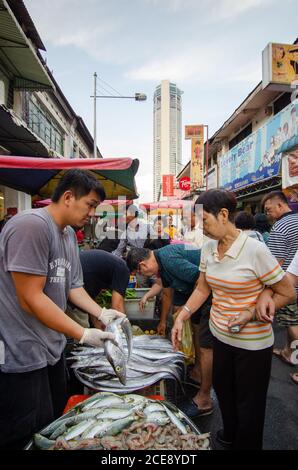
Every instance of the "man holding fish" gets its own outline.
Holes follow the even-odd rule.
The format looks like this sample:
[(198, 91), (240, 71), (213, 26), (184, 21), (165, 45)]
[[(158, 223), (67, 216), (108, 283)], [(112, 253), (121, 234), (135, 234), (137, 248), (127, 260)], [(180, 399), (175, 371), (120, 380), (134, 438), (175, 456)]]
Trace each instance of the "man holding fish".
[(0, 237), (0, 287), (2, 304), (0, 318), (0, 341), (4, 347), (4, 359), (0, 365), (0, 449), (21, 449), (33, 434), (49, 422), (61, 415), (66, 401), (66, 387), (65, 366), (63, 354), (66, 342), (65, 335), (72, 337), (82, 344), (101, 346), (105, 340), (115, 338), (113, 333), (94, 328), (84, 328), (64, 313), (68, 299), (75, 305), (107, 325), (117, 318), (126, 316), (115, 310), (101, 308), (92, 300), (83, 287), (82, 273), (75, 235), (70, 226), (83, 227), (94, 214), (97, 206), (105, 197), (105, 193), (101, 185), (91, 173), (80, 170), (71, 170), (66, 172), (58, 184), (52, 197), (52, 202), (47, 208), (28, 210), (16, 215), (5, 226)]

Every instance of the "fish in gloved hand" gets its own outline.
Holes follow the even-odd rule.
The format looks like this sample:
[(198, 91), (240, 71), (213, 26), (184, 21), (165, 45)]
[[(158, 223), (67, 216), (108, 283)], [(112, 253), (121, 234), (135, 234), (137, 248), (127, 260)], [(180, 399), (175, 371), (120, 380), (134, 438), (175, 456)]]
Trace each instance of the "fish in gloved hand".
[(121, 384), (126, 385), (126, 364), (127, 360), (125, 352), (125, 348), (122, 335), (122, 331), (121, 325), (124, 318), (119, 318), (106, 326), (106, 331), (114, 336), (113, 340), (109, 340), (105, 341), (104, 346), (105, 355), (109, 362), (112, 366)]
[(95, 347), (99, 347), (103, 345), (106, 340), (112, 341), (116, 341), (115, 335), (111, 332), (107, 331), (103, 331), (99, 329), (93, 328), (86, 328), (79, 342), (79, 344), (85, 344), (90, 345)]

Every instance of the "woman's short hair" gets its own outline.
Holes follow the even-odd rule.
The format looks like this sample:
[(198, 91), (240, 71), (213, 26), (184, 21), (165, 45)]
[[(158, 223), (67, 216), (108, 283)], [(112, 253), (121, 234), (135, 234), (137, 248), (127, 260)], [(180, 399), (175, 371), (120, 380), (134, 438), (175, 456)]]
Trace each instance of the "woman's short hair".
[(245, 211), (243, 211), (238, 213), (235, 219), (235, 224), (238, 229), (245, 230), (251, 230), (255, 229), (256, 223), (254, 218), (253, 215)]
[(228, 210), (229, 214), (229, 220), (233, 223), (235, 217), (237, 204), (237, 200), (234, 194), (226, 190), (218, 189), (211, 189), (199, 195), (195, 203), (196, 204), (202, 204), (205, 212), (213, 214), (216, 217), (220, 211), (220, 210), (224, 208)]

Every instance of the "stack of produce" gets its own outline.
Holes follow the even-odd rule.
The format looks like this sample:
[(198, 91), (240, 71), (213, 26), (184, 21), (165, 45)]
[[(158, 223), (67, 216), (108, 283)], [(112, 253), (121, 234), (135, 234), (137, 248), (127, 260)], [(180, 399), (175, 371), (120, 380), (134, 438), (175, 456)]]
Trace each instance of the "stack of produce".
[[(95, 300), (101, 307), (110, 308), (111, 308), (112, 296), (112, 291), (107, 289), (106, 290), (102, 290)], [(127, 288), (124, 295), (126, 299), (137, 299), (135, 289), (131, 288)]]
[(43, 450), (79, 450), (83, 449), (142, 450), (172, 449), (177, 450), (205, 450), (210, 448), (209, 434), (201, 435), (190, 419), (173, 405), (168, 403), (155, 401), (139, 395), (127, 395), (121, 396), (111, 393), (98, 393), (87, 400), (73, 408), (66, 414), (43, 429), (39, 434), (35, 434), (34, 439), (35, 448)]

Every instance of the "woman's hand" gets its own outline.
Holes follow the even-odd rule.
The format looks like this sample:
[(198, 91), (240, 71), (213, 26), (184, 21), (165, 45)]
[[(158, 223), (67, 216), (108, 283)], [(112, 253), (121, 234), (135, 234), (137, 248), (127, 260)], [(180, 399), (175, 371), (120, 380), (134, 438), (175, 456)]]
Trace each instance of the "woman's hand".
[(268, 322), (272, 323), (274, 318), (276, 307), (272, 297), (273, 293), (271, 289), (265, 289), (260, 295), (258, 298), (256, 306), (256, 316), (257, 320), (261, 322), (268, 323)]
[(139, 303), (139, 307), (141, 311), (144, 311), (145, 305), (148, 300), (148, 298), (146, 294), (140, 299)]
[(172, 343), (174, 350), (177, 351), (182, 340), (182, 332), (184, 324), (184, 322), (190, 318), (191, 314), (184, 309), (182, 309), (175, 321), (174, 326), (173, 326), (171, 335)]
[[(256, 309), (252, 308), (244, 311), (238, 314), (231, 318), (230, 319), (228, 323), (228, 328), (231, 330), (232, 327), (239, 326), (239, 332), (246, 324), (253, 320), (255, 314), (255, 310)], [(237, 333), (238, 331), (234, 331), (234, 333)]]

